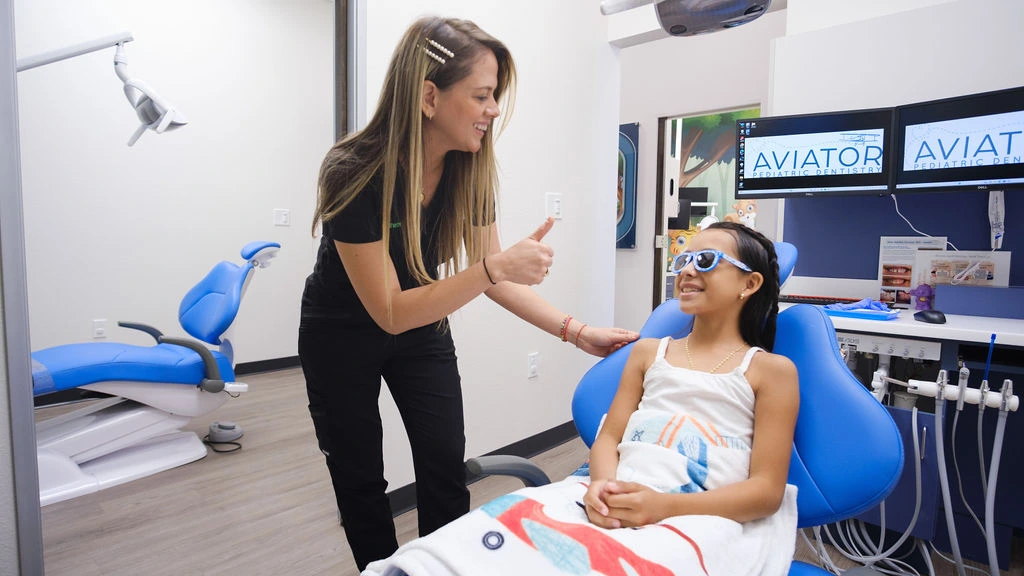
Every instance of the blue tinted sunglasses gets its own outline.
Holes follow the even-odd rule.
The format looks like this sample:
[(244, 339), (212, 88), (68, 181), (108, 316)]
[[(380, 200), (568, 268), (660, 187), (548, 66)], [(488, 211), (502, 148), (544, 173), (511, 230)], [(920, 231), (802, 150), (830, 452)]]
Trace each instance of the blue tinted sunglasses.
[(672, 273), (679, 273), (689, 264), (693, 262), (695, 269), (700, 272), (708, 272), (716, 268), (722, 258), (745, 272), (754, 272), (751, 268), (745, 264), (719, 250), (711, 249), (706, 249), (695, 252), (686, 251), (679, 254), (673, 261), (671, 269)]

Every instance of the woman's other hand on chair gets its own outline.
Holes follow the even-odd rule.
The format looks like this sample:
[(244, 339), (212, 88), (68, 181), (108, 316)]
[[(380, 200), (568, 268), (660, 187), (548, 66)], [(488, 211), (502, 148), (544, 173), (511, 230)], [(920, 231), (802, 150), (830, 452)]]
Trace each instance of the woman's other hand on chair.
[(618, 520), (621, 527), (638, 527), (656, 523), (667, 517), (665, 512), (666, 508), (662, 500), (666, 495), (641, 484), (630, 482), (611, 481), (604, 484), (602, 500), (608, 507), (607, 519)]
[(639, 333), (619, 328), (612, 328), (592, 327), (587, 324), (579, 333), (577, 337), (573, 339), (574, 344), (579, 348), (590, 354), (600, 357), (605, 357), (639, 338)]

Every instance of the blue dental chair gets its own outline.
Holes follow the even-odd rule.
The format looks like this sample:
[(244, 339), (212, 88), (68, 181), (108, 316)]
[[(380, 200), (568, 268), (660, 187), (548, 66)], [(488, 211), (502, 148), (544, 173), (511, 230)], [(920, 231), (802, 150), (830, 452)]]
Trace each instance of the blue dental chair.
[(199, 341), (165, 336), (158, 329), (142, 324), (121, 322), (117, 325), (146, 332), (156, 340), (155, 346), (140, 346), (118, 343), (86, 343), (63, 345), (32, 353), (34, 396), (79, 388), (104, 397), (78, 410), (36, 423), (40, 502), (43, 506), (134, 480), (199, 459), (207, 454), (205, 445), (194, 432), (180, 430), (191, 418), (208, 413), (223, 404), (231, 395), (247, 391), (247, 384), (234, 382), (234, 358), (228, 331), (237, 314), (242, 297), (256, 268), (266, 268), (281, 246), (274, 242), (251, 242), (240, 250), (244, 263), (220, 262), (186, 294), (179, 307), (179, 321), (184, 330)]
[[(798, 527), (803, 528), (827, 524), (853, 517), (878, 505), (895, 487), (901, 475), (904, 460), (903, 445), (899, 431), (888, 412), (848, 369), (840, 354), (832, 322), (819, 306), (795, 305), (782, 310), (778, 317), (774, 352), (789, 357), (799, 370), (800, 406), (789, 470), (788, 482), (798, 487)], [(582, 440), (589, 448), (595, 439), (601, 422), (611, 404), (631, 349), (631, 344), (601, 360), (586, 373), (576, 388), (572, 403), (573, 418)], [(547, 476), (529, 460), (507, 456), (483, 456), (467, 461), (467, 467), (471, 473), (482, 475), (510, 475), (521, 479), (528, 487), (549, 483)], [(685, 337), (692, 328), (693, 317), (680, 311), (676, 298), (657, 306), (640, 331), (641, 338)], [(781, 282), (790, 276), (798, 253), (793, 245), (776, 242)], [(830, 573), (804, 562), (793, 561), (789, 576), (824, 576)]]

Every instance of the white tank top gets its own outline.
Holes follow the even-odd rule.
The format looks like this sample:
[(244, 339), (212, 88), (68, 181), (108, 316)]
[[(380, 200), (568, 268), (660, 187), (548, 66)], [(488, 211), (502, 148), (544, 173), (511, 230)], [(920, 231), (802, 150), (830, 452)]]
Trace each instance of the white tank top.
[(720, 374), (713, 374), (670, 365), (664, 357), (671, 336), (661, 340), (654, 361), (645, 374), (642, 397), (637, 410), (631, 415), (619, 447), (620, 461), (617, 477), (621, 480), (641, 482), (658, 490), (676, 492), (691, 492), (700, 491), (746, 479), (749, 474), (749, 456), (753, 433), (755, 396), (745, 374), (752, 358), (762, 348), (752, 347), (746, 352), (741, 363), (732, 371)]

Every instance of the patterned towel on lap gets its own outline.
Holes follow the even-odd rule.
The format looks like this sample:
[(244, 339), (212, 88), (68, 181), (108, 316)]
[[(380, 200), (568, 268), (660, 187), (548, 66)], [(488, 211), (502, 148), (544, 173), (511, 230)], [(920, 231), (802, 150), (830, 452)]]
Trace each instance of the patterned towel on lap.
[(789, 485), (781, 510), (771, 517), (743, 524), (715, 516), (678, 516), (642, 528), (602, 529), (590, 523), (579, 504), (586, 490), (586, 478), (572, 477), (561, 482), (537, 488), (525, 488), (494, 500), (432, 534), (404, 545), (392, 557), (370, 564), (363, 576), (453, 576), (490, 575), (659, 576), (663, 575), (766, 576), (786, 574), (793, 556), (796, 525), (796, 489)]

